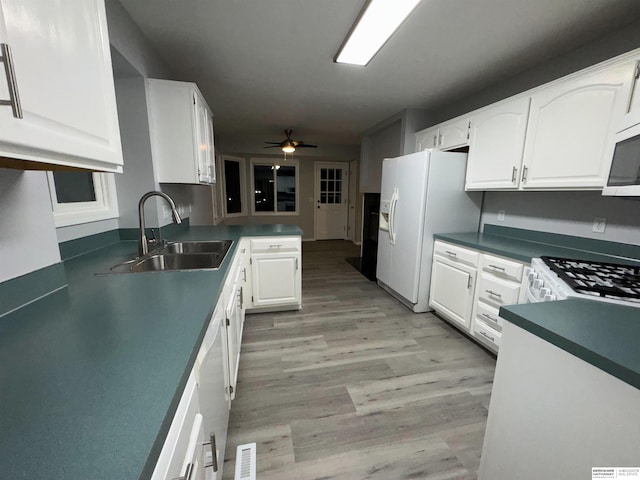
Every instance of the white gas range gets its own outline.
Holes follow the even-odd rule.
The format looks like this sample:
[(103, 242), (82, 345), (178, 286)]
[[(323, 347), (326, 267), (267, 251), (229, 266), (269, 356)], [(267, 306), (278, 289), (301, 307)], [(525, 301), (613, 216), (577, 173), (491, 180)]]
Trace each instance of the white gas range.
[(631, 306), (640, 307), (640, 265), (608, 263), (552, 257), (533, 258), (528, 272), (527, 303), (533, 303), (571, 298), (582, 298)]

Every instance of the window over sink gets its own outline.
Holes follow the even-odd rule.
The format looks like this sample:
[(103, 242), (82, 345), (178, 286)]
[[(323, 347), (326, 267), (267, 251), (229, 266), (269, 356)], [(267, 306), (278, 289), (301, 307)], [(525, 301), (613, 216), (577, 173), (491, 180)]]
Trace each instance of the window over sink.
[(52, 207), (56, 227), (61, 227), (109, 219), (118, 217), (118, 210), (114, 175), (112, 174), (83, 171), (56, 171), (47, 173)]

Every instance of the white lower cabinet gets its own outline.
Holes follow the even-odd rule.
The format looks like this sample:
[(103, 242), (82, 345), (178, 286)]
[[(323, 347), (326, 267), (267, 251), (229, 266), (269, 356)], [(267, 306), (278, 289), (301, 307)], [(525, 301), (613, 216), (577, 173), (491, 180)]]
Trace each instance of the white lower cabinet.
[(189, 472), (202, 473), (203, 464), (202, 459), (202, 416), (199, 412), (199, 402), (195, 375), (192, 371), (180, 401), (152, 476), (150, 480), (170, 480), (183, 477)]
[(434, 255), (431, 280), (429, 305), (441, 315), (463, 330), (469, 331), (471, 320), (476, 274), (476, 263), (477, 253), (460, 247), (437, 241), (434, 248)]
[(503, 322), (499, 315), (499, 308), (504, 305), (523, 303), (525, 290), (522, 285), (525, 276), (526, 264), (518, 261), (437, 240), (434, 245), (434, 252), (429, 305), (441, 316), (495, 352), (499, 349)]
[(252, 287), (251, 307), (254, 309), (259, 308), (301, 308), (301, 237), (269, 237), (267, 238), (251, 239), (251, 256), (250, 260)]
[(474, 303), (471, 332), (474, 337), (490, 349), (497, 352), (501, 342), (503, 320), (498, 315), (500, 306), (521, 303), (524, 299), (525, 290), (522, 286), (523, 277), (526, 267), (525, 263), (486, 253), (481, 253), (480, 258), (480, 273)]

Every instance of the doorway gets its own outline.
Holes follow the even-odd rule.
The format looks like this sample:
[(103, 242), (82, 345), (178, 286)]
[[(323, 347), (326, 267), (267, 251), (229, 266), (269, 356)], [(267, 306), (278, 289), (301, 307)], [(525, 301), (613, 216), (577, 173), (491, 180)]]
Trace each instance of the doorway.
[(347, 234), (348, 188), (349, 183), (348, 164), (337, 162), (315, 163), (315, 198), (316, 202), (315, 217), (315, 240), (345, 239)]

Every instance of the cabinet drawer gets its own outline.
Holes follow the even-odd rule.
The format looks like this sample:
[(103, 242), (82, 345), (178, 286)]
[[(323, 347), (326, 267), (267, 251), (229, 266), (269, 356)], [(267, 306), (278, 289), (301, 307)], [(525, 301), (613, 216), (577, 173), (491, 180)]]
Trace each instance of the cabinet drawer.
[(486, 324), (482, 321), (475, 318), (473, 326), (473, 335), (481, 340), (485, 343), (495, 346), (496, 351), (499, 347), (501, 342), (501, 332), (498, 331)]
[(271, 253), (300, 251), (300, 239), (297, 237), (268, 237), (270, 238), (251, 239), (250, 243), (251, 247), (251, 252), (254, 253), (260, 252), (261, 253), (267, 252)]
[(524, 265), (522, 263), (495, 256), (488, 254), (483, 254), (483, 270), (512, 279), (518, 282), (521, 282)]
[(478, 287), (478, 298), (486, 301), (497, 306), (517, 304), (519, 299), (520, 285), (510, 281), (501, 279), (493, 275), (482, 271)]
[(499, 309), (482, 301), (479, 300), (477, 304), (476, 317), (496, 330), (501, 331), (504, 320), (499, 315)]
[(439, 241), (436, 241), (434, 247), (434, 253), (447, 258), (450, 260), (470, 264), (468, 265), (478, 266), (479, 252), (451, 244)]

